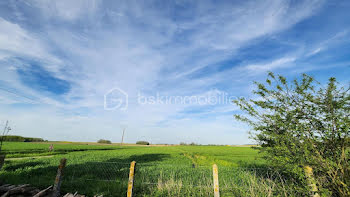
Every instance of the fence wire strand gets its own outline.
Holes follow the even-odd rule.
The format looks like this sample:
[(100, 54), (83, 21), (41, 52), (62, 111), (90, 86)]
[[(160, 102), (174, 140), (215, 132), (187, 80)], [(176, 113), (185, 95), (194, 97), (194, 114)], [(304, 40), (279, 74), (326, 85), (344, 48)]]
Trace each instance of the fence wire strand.
[[(186, 192), (190, 195), (194, 195), (191, 192), (199, 193), (205, 196), (211, 194), (213, 189), (212, 176), (212, 166), (199, 165), (169, 164), (149, 164), (137, 163), (135, 170), (135, 180), (134, 182), (135, 192), (144, 192), (149, 193), (156, 192), (163, 192), (175, 195)], [(81, 188), (82, 191), (86, 191), (95, 194), (101, 192), (108, 196), (108, 193), (125, 192), (128, 180), (130, 163), (114, 162), (89, 162), (82, 165), (67, 165), (65, 172), (66, 179), (63, 186), (67, 189)], [(285, 180), (281, 179), (281, 175), (276, 171), (270, 168), (250, 167), (228, 167), (219, 165), (219, 178), (220, 190), (222, 194), (230, 194), (256, 192), (271, 192), (283, 195), (284, 193), (293, 194), (292, 188), (286, 188)]]

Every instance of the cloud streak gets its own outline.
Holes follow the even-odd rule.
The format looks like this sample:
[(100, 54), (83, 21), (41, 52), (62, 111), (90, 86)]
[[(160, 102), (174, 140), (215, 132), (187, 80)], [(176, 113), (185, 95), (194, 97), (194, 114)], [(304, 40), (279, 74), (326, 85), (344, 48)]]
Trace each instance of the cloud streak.
[[(233, 121), (232, 115), (236, 109), (231, 104), (208, 106), (174, 104), (166, 105), (141, 105), (135, 102), (139, 93), (148, 96), (159, 94), (173, 96), (181, 96), (204, 95), (212, 91), (227, 92), (234, 96), (249, 96), (250, 82), (261, 78), (265, 72), (272, 70), (285, 71), (298, 68), (297, 63), (308, 58), (304, 53), (316, 56), (326, 49), (313, 43), (309, 44), (293, 36), (292, 41), (287, 33), (295, 31), (299, 24), (312, 18), (322, 11), (325, 1), (246, 1), (239, 4), (227, 1), (213, 2), (208, 1), (194, 2), (183, 1), (175, 2), (151, 2), (121, 1), (117, 2), (97, 1), (34, 1), (21, 4), (14, 2), (12, 8), (0, 5), (0, 26), (0, 87), (16, 92), (16, 94), (4, 91), (0, 101), (3, 107), (0, 113), (3, 119), (11, 118), (23, 135), (36, 135), (54, 139), (65, 140), (58, 133), (63, 130), (68, 140), (85, 140), (78, 137), (85, 131), (86, 140), (98, 140), (98, 134), (118, 142), (120, 126), (127, 125), (131, 133), (128, 139), (132, 143), (140, 136), (148, 136), (156, 142), (178, 143), (180, 141), (195, 141), (201, 143), (230, 143), (228, 138), (235, 139), (232, 143), (250, 143), (245, 132), (248, 128)], [(130, 101), (127, 111), (104, 111), (104, 94), (115, 87), (121, 88), (128, 93)], [(257, 45), (279, 52), (273, 57), (269, 56), (268, 51), (259, 51)], [(213, 129), (226, 137), (215, 139), (212, 133)], [(43, 117), (48, 121), (41, 127), (31, 124), (40, 122)], [(33, 98), (38, 104), (34, 104), (19, 96)], [(302, 43), (287, 46), (281, 42)], [(241, 56), (242, 51), (246, 51), (246, 57)], [(64, 84), (69, 87), (62, 91)], [(33, 68), (33, 61), (38, 66)], [(19, 112), (24, 115), (16, 117)], [(47, 129), (53, 133), (46, 134)]]

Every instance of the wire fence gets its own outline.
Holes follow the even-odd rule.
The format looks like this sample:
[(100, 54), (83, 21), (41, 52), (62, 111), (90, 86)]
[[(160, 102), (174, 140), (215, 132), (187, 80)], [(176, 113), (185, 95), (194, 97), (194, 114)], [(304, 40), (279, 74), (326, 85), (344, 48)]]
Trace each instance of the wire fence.
[[(212, 166), (203, 166), (191, 164), (190, 165), (164, 164), (137, 163), (135, 170), (135, 178), (134, 183), (133, 196), (213, 196), (213, 177)], [(61, 190), (68, 192), (76, 191), (90, 196), (100, 194), (107, 196), (122, 196), (126, 195), (128, 182), (130, 163), (108, 162), (89, 162), (79, 165), (67, 165), (65, 169), (65, 175)], [(293, 181), (284, 179), (277, 171), (267, 168), (253, 168), (219, 166), (219, 186), (221, 196), (297, 196), (299, 195), (295, 190)]]
[[(195, 163), (182, 164), (147, 161), (140, 161), (135, 168), (135, 175), (133, 185), (133, 196), (214, 196), (213, 165), (199, 165)], [(62, 193), (76, 192), (90, 196), (98, 195), (111, 196), (125, 196), (128, 189), (128, 183), (130, 168), (130, 163), (126, 162), (119, 162), (79, 161), (78, 157), (73, 161), (68, 160), (63, 172), (61, 189)], [(218, 177), (220, 196), (304, 196), (308, 194), (303, 191), (299, 191), (297, 182), (280, 174), (279, 172), (273, 169), (264, 167), (237, 167), (218, 164)], [(5, 165), (1, 174), (1, 179), (9, 183), (20, 184), (29, 183), (39, 188), (45, 188), (53, 183), (57, 170), (57, 165), (53, 164), (52, 161), (30, 160), (24, 162), (14, 162), (10, 165)]]

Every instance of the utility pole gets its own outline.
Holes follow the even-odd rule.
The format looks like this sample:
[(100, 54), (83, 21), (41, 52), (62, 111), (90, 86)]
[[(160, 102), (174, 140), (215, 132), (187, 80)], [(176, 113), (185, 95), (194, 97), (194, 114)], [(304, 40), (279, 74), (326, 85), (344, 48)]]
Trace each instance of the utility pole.
[(125, 128), (123, 128), (123, 130), (121, 142), (121, 147), (123, 144), (124, 136), (125, 132)]
[(5, 154), (2, 153), (2, 149), (3, 143), (5, 137), (9, 132), (11, 129), (8, 125), (8, 120), (7, 120), (5, 125), (4, 130), (1, 136), (0, 141), (0, 171), (4, 163), (5, 159)]
[(5, 135), (8, 125), (8, 120), (7, 120), (4, 128), (3, 135)]
[(7, 119), (2, 135), (1, 134), (0, 145), (0, 151), (1, 151), (5, 135), (8, 135), (6, 134), (10, 131), (8, 130), (11, 130), (9, 126), (8, 125), (8, 121)]

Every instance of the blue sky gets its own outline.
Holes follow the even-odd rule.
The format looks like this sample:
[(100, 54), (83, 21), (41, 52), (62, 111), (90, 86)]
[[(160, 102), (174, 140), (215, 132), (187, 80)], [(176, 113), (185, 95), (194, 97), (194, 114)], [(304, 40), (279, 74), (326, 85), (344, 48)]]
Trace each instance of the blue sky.
[[(126, 128), (125, 141), (130, 143), (139, 140), (147, 140), (153, 143), (167, 143), (194, 142), (204, 144), (243, 144), (252, 143), (247, 134), (249, 127), (233, 119), (233, 114), (241, 112), (229, 102), (204, 103), (150, 102), (149, 98), (163, 97), (180, 98), (190, 97), (203, 98), (226, 98), (241, 97), (252, 98), (253, 81), (264, 81), (269, 70), (292, 79), (305, 72), (324, 84), (329, 77), (336, 77), (341, 84), (348, 84), (350, 72), (350, 2), (313, 0), (302, 1), (274, 0), (268, 1), (107, 1), (79, 0), (71, 1), (34, 1), (0, 1), (0, 125), (9, 120), (13, 129), (12, 134), (45, 138), (49, 140), (93, 141), (102, 138), (120, 142), (122, 128)], [(128, 95), (127, 102), (124, 93)]]

